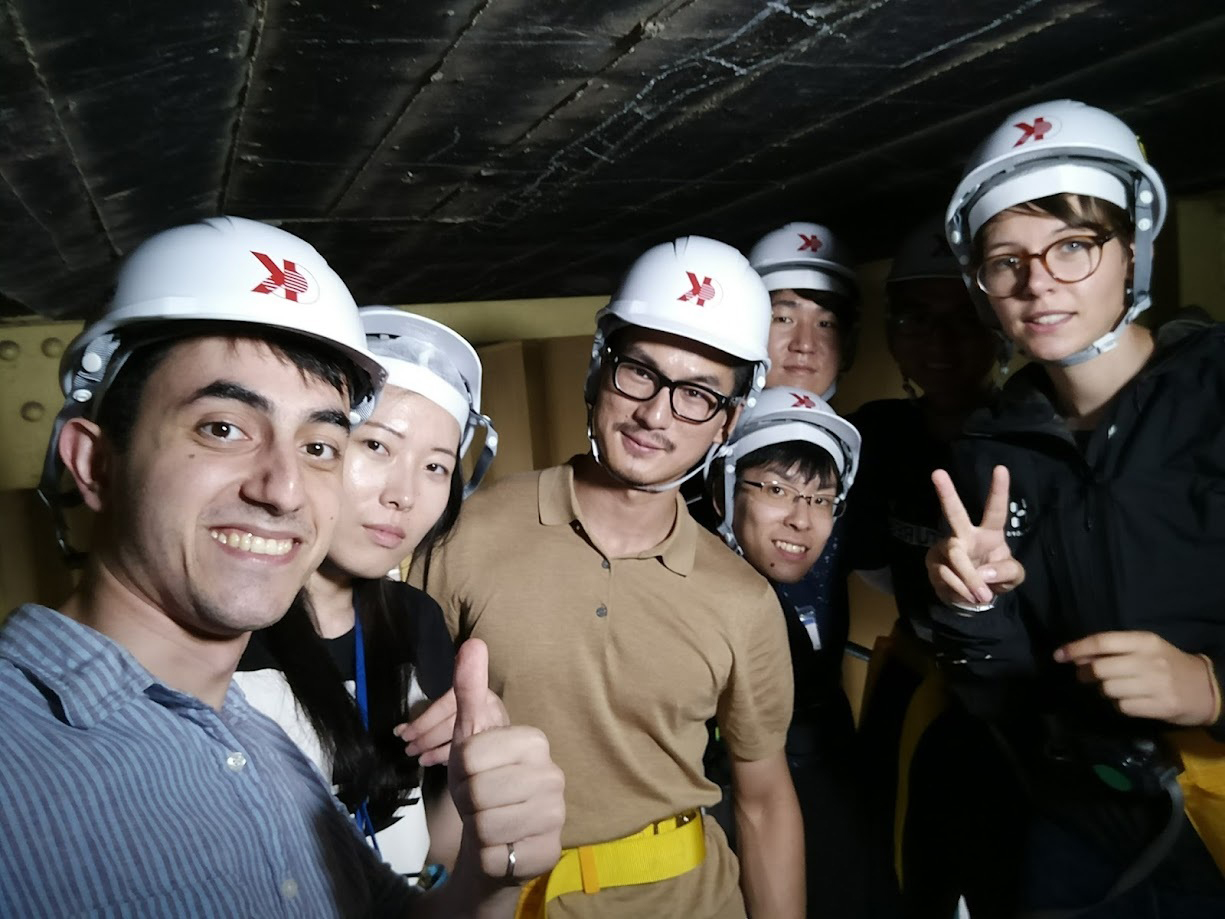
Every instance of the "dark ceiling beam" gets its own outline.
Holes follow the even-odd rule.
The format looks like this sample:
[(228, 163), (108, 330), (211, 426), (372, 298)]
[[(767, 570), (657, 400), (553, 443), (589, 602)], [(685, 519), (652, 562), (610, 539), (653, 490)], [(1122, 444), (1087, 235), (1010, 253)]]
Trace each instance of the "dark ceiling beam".
[[(1120, 96), (1135, 96), (1135, 86), (1126, 76), (1142, 70), (1149, 87), (1187, 87), (1186, 71), (1178, 63), (1190, 42), (1201, 49), (1194, 62), (1208, 68), (1225, 38), (1225, 17), (1217, 17), (1073, 70), (1043, 84), (991, 100), (989, 104), (932, 120), (921, 128), (904, 130), (892, 121), (881, 129), (898, 128), (892, 139), (873, 138), (858, 151), (831, 158), (810, 169), (782, 172), (759, 161), (806, 144), (815, 150), (828, 149), (821, 136), (844, 119), (865, 111), (882, 121), (884, 96), (820, 117), (783, 140), (642, 199), (635, 213), (600, 214), (581, 200), (560, 205), (571, 212), (594, 215), (590, 222), (569, 228), (571, 234), (626, 241), (623, 252), (663, 239), (717, 225), (721, 236), (744, 247), (771, 225), (804, 216), (826, 220), (840, 228), (839, 214), (857, 226), (863, 220), (844, 213), (846, 188), (859, 188), (863, 199), (879, 197), (880, 189), (863, 188), (862, 167), (870, 163), (905, 162), (911, 186), (922, 184), (922, 167), (916, 168), (919, 151), (932, 151), (929, 168), (943, 187), (951, 188), (959, 168), (956, 162), (1000, 116), (1036, 98), (1082, 95), (1086, 86), (1094, 87), (1096, 96), (1117, 85)], [(551, 290), (570, 292), (550, 282), (574, 270), (581, 274), (593, 263), (607, 261), (609, 246), (592, 246), (584, 257), (561, 259), (557, 254), (566, 242), (554, 240), (472, 278), (473, 288), (505, 292), (505, 277), (514, 276), (514, 291)], [(1043, 30), (1028, 23), (993, 38), (981, 48), (960, 50), (952, 61), (939, 59), (921, 75), (906, 81), (908, 88), (935, 78), (948, 79), (958, 67), (970, 65), (986, 52), (1001, 53), (1012, 43), (1035, 37)], [(759, 177), (756, 186), (744, 183), (740, 194), (719, 196), (711, 192), (732, 171)], [(907, 227), (887, 226), (865, 254), (876, 258), (888, 253)], [(1066, 4), (1048, 25), (1069, 24)], [(686, 216), (662, 221), (651, 217), (655, 214)], [(541, 264), (550, 266), (532, 273), (521, 268)], [(737, 228), (730, 237), (724, 230), (729, 225)], [(1078, 4), (1081, 13), (1095, 4)], [(461, 290), (459, 296), (472, 296), (472, 290)], [(817, 205), (822, 198), (834, 206)], [(861, 128), (853, 136), (865, 138)], [(1105, 94), (1097, 100), (1108, 105)]]

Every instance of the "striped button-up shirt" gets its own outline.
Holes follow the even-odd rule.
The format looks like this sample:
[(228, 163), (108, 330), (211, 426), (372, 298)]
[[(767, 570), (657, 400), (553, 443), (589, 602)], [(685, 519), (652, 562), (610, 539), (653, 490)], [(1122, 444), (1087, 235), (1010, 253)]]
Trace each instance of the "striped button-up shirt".
[(28, 605), (15, 610), (0, 631), (0, 917), (315, 917), (407, 915), (413, 892), (402, 879), (378, 862), (313, 766), (273, 722), (252, 709), (232, 685), (220, 711), (160, 683), (123, 648), (101, 634), (42, 606)]

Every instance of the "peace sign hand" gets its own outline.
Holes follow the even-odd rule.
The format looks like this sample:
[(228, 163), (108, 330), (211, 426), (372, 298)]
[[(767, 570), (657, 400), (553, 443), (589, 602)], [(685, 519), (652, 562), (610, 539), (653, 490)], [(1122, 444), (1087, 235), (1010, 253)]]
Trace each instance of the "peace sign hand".
[(933, 471), (932, 478), (944, 514), (953, 534), (937, 542), (927, 553), (927, 566), (930, 581), (939, 599), (946, 604), (975, 606), (991, 604), (996, 596), (1015, 589), (1025, 578), (1024, 567), (1013, 557), (1005, 537), (1005, 526), (1009, 510), (1009, 472), (1003, 465), (993, 469), (991, 484), (981, 522), (977, 526), (972, 522), (947, 472), (943, 470)]

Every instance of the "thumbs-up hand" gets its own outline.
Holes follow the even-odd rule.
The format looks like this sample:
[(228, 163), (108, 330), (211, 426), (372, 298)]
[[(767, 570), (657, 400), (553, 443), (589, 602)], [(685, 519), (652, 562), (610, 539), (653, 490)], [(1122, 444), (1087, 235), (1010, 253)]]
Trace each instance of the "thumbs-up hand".
[(995, 466), (982, 520), (976, 526), (971, 520), (947, 472), (937, 469), (931, 476), (943, 511), (953, 534), (937, 542), (928, 552), (926, 562), (931, 583), (940, 600), (946, 604), (975, 606), (990, 604), (996, 596), (1015, 589), (1025, 578), (1024, 567), (1013, 557), (1004, 535), (1009, 506), (1009, 472), (1005, 466)]
[(551, 760), (548, 742), (541, 730), (525, 726), (511, 726), (503, 704), (488, 688), (488, 649), (482, 641), (472, 638), (461, 646), (457, 655), (454, 680), (455, 715), (450, 750), (448, 775), (451, 794), (464, 826), (456, 872), (473, 871), (501, 884), (516, 884), (551, 870), (561, 855), (560, 837), (565, 814), (563, 773)]
[(478, 639), (470, 639), (461, 646), (457, 654), (453, 679), (454, 717), (452, 736), (453, 743), (494, 728), (510, 726), (509, 716), (499, 697), (489, 691), (488, 668), (488, 649), (484, 642)]

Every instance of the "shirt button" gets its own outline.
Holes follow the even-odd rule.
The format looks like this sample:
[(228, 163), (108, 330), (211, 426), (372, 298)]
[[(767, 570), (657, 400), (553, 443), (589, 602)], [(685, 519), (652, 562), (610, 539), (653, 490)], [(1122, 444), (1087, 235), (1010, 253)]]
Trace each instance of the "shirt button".
[(606, 606), (602, 605), (596, 608), (596, 615), (602, 618), (607, 616), (608, 611)]
[(291, 878), (287, 878), (281, 885), (281, 892), (284, 897), (291, 900), (297, 897), (299, 890), (299, 886), (295, 879)]
[(610, 563), (608, 559), (602, 559), (602, 567), (605, 569), (610, 569)]
[(227, 768), (236, 773), (241, 772), (247, 763), (247, 759), (242, 752), (232, 752), (227, 756), (225, 761)]

